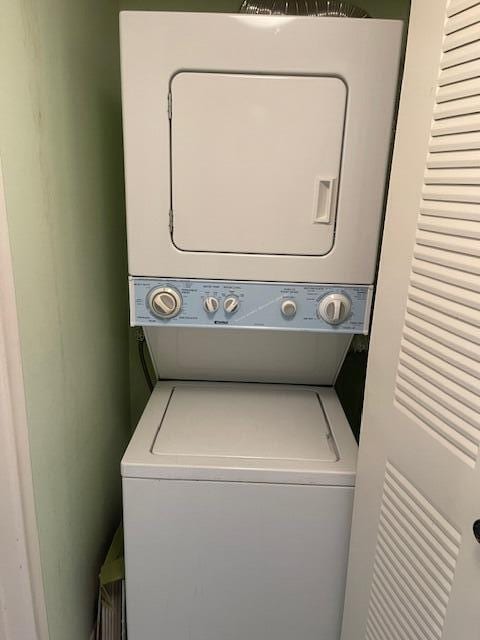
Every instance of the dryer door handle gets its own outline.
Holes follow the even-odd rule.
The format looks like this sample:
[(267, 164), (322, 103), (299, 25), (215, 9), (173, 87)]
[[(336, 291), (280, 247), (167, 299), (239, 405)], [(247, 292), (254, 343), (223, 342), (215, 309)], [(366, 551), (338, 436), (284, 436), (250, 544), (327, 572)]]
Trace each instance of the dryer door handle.
[(313, 215), (313, 223), (330, 224), (334, 218), (334, 214), (336, 199), (336, 191), (337, 179), (331, 177), (327, 178), (323, 177), (319, 177), (316, 181), (315, 188), (314, 206)]

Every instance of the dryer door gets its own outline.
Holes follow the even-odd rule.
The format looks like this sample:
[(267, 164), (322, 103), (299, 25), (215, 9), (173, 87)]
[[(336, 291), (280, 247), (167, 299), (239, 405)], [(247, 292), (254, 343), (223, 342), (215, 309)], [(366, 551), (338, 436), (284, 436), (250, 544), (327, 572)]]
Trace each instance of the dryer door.
[(337, 203), (337, 193), (340, 177), (347, 88), (339, 77), (186, 72), (176, 74), (171, 83), (171, 127), (172, 239), (178, 249), (187, 251), (247, 254), (324, 255), (333, 248)]

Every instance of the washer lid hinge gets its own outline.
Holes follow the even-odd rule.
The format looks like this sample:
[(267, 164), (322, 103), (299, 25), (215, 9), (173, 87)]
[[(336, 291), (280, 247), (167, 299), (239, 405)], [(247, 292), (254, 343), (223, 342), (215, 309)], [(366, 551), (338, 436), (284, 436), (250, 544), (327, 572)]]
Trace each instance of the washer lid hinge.
[(171, 119), (172, 119), (172, 95), (170, 91), (168, 94), (167, 102), (168, 118)]

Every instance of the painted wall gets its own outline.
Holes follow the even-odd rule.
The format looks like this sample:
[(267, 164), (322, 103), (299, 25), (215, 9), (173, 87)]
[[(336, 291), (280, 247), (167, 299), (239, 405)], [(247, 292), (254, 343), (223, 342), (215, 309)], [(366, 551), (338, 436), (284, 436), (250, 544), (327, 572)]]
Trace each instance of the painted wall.
[(0, 153), (2, 157), (18, 307), (33, 474), (50, 640), (87, 640), (91, 630), (95, 601), (96, 577), (104, 551), (120, 515), (119, 461), (129, 434), (127, 295), (120, 115), (117, 22), (118, 6), (115, 0), (0, 0)]

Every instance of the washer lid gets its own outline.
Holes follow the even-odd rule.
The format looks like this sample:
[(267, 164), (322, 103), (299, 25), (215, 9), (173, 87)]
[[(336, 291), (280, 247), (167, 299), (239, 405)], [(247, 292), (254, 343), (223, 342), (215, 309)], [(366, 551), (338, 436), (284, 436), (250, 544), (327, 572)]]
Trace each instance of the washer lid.
[(208, 387), (202, 386), (174, 387), (152, 450), (154, 454), (163, 456), (187, 456), (197, 458), (217, 458), (217, 464), (231, 466), (234, 458), (268, 461), (269, 467), (296, 468), (299, 462), (337, 461), (338, 455), (318, 394), (310, 390), (288, 390), (237, 385), (233, 387)]
[(239, 383), (160, 381), (155, 387), (122, 461), (122, 477), (128, 478), (293, 484), (354, 486), (357, 446), (333, 388)]

